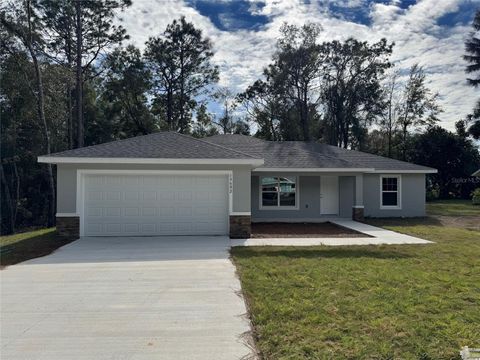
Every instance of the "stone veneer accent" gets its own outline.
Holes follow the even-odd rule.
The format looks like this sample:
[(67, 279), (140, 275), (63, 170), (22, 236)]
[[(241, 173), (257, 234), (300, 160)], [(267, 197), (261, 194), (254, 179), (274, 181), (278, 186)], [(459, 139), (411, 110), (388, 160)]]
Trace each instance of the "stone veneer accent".
[(230, 238), (235, 239), (243, 239), (250, 238), (251, 232), (251, 215), (230, 215), (229, 219), (230, 225)]
[(56, 219), (56, 225), (57, 233), (61, 236), (78, 238), (79, 236), (79, 217), (77, 216), (67, 217), (57, 216)]
[(356, 221), (360, 221), (360, 222), (364, 221), (364, 208), (362, 207), (353, 207), (352, 210), (352, 219)]

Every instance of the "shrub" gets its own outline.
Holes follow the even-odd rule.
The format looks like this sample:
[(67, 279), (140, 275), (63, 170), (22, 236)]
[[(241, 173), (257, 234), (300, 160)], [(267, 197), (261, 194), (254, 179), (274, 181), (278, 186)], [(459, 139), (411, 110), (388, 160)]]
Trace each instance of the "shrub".
[(438, 199), (439, 197), (439, 192), (438, 188), (436, 188), (430, 187), (432, 188), (428, 188), (426, 194), (426, 200), (429, 201), (433, 201)]
[(475, 205), (480, 205), (480, 188), (477, 188), (471, 193), (472, 197), (472, 203)]

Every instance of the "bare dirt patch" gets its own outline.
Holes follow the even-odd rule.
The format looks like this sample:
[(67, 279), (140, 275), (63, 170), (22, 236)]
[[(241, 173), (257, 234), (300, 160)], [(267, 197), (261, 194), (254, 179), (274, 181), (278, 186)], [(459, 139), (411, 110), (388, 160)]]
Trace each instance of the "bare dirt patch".
[(371, 236), (335, 224), (330, 222), (318, 223), (280, 223), (252, 223), (252, 238), (272, 238), (295, 237), (309, 237), (313, 238), (318, 237), (332, 238), (351, 237), (369, 237)]
[(431, 217), (438, 219), (442, 225), (446, 226), (457, 227), (475, 230), (480, 230), (480, 216), (451, 216), (435, 215), (431, 215)]

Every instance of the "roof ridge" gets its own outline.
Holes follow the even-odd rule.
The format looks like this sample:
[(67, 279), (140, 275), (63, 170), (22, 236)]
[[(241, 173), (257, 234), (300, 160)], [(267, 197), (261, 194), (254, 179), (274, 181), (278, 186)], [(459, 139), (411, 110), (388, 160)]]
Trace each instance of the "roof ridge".
[[(209, 142), (205, 140), (199, 139), (201, 138), (196, 138), (185, 134), (177, 133), (177, 134), (187, 138), (202, 142), (203, 143), (214, 146), (241, 154), (249, 157), (255, 159), (261, 159), (251, 155), (234, 149), (224, 146), (214, 143)], [(224, 135), (226, 134), (221, 134)]]
[(353, 149), (349, 149), (337, 146), (324, 143), (317, 143), (319, 144), (335, 148), (345, 152), (350, 152), (359, 153), (363, 155), (373, 156), (391, 161), (401, 162), (400, 163), (413, 165), (427, 168), (434, 169), (434, 168), (428, 166), (416, 164), (414, 163), (398, 159), (392, 158), (385, 156), (374, 154), (367, 152), (357, 150)]
[[(309, 152), (307, 153), (312, 153), (320, 155), (324, 157), (338, 161), (342, 161), (342, 162), (350, 164), (354, 166), (355, 164), (352, 162), (348, 160), (339, 158), (337, 157), (331, 156), (327, 154), (321, 153), (317, 151), (308, 149), (306, 150), (301, 149), (304, 151)], [(297, 143), (310, 144), (310, 143), (314, 144), (318, 144), (316, 142), (312, 141), (297, 141), (295, 140), (290, 142)]]

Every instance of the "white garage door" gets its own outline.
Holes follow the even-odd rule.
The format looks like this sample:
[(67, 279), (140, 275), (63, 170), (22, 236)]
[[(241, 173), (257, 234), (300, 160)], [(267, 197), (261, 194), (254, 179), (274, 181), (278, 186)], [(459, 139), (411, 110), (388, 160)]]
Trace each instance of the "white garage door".
[(223, 235), (228, 233), (228, 175), (126, 175), (122, 174), (96, 175), (85, 175), (84, 181), (83, 227), (85, 236), (192, 235)]

